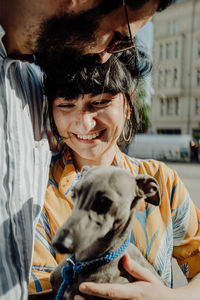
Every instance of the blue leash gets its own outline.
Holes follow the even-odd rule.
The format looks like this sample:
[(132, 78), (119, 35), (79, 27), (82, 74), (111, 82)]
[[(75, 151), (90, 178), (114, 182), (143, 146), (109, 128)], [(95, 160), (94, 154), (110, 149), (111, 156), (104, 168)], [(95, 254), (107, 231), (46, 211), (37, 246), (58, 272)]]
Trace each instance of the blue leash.
[(67, 260), (67, 264), (62, 268), (61, 273), (63, 280), (63, 281), (60, 287), (56, 296), (55, 300), (61, 300), (67, 287), (72, 285), (74, 282), (74, 276), (75, 274), (79, 274), (85, 270), (86, 269), (92, 266), (97, 267), (106, 263), (108, 263), (121, 256), (128, 246), (130, 242), (130, 238), (128, 238), (128, 239), (121, 247), (116, 250), (112, 252), (107, 254), (103, 257), (89, 261), (84, 262), (78, 261), (80, 262), (75, 262), (75, 257), (74, 255), (70, 256)]

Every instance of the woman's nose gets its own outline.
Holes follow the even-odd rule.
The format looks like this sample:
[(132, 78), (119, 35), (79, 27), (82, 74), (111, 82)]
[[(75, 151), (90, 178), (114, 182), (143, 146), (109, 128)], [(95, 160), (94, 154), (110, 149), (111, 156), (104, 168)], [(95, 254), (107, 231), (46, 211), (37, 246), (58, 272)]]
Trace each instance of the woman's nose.
[(76, 128), (80, 134), (86, 134), (90, 132), (95, 128), (96, 124), (96, 122), (94, 118), (92, 113), (84, 112), (81, 112), (77, 121)]

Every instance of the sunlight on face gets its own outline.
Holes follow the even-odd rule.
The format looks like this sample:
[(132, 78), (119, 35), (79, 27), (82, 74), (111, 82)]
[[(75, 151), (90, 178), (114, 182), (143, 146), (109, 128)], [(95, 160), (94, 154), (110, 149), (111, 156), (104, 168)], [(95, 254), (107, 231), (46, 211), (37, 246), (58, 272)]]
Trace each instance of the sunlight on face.
[(122, 93), (115, 95), (107, 93), (94, 96), (90, 94), (83, 95), (76, 99), (67, 100), (63, 98), (56, 98), (53, 104), (53, 114), (56, 126), (59, 133), (63, 138), (65, 142), (71, 149), (77, 164), (86, 164), (90, 163), (99, 164), (107, 158), (114, 158), (117, 146), (117, 141), (123, 129), (125, 120), (126, 102)]
[[(99, 22), (98, 27), (94, 34), (95, 38), (89, 45), (85, 44), (83, 48), (83, 54), (104, 53), (104, 51), (111, 42), (112, 45), (112, 40), (117, 36), (121, 35), (122, 38), (129, 37), (129, 34), (125, 12), (123, 5), (113, 11), (107, 15)], [(152, 17), (158, 8), (159, 2), (158, 0), (150, 0), (145, 3), (138, 9), (131, 9), (127, 4), (127, 7), (130, 29), (131, 27), (132, 37), (135, 37), (138, 32)], [(106, 56), (103, 62), (104, 62), (108, 59)]]

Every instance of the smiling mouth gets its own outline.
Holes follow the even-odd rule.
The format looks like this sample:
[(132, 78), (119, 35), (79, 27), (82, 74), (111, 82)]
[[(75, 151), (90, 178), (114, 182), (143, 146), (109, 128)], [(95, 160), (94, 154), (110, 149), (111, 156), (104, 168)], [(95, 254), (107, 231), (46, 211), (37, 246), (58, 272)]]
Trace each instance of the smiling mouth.
[(101, 137), (105, 131), (106, 130), (102, 130), (102, 131), (88, 135), (73, 134), (74, 136), (80, 140), (89, 141), (96, 139)]

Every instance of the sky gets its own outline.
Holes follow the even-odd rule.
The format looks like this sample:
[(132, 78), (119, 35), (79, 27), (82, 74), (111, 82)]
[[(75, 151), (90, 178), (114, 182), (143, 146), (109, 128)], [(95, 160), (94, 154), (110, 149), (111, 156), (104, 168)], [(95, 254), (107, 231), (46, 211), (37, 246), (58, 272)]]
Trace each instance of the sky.
[[(150, 20), (145, 26), (141, 28), (137, 35), (137, 37), (141, 42), (142, 45), (146, 51), (150, 56), (150, 57), (152, 56), (153, 38), (153, 24)], [(147, 97), (146, 99), (147, 103), (150, 103), (151, 95), (151, 74), (146, 77), (146, 87)]]

